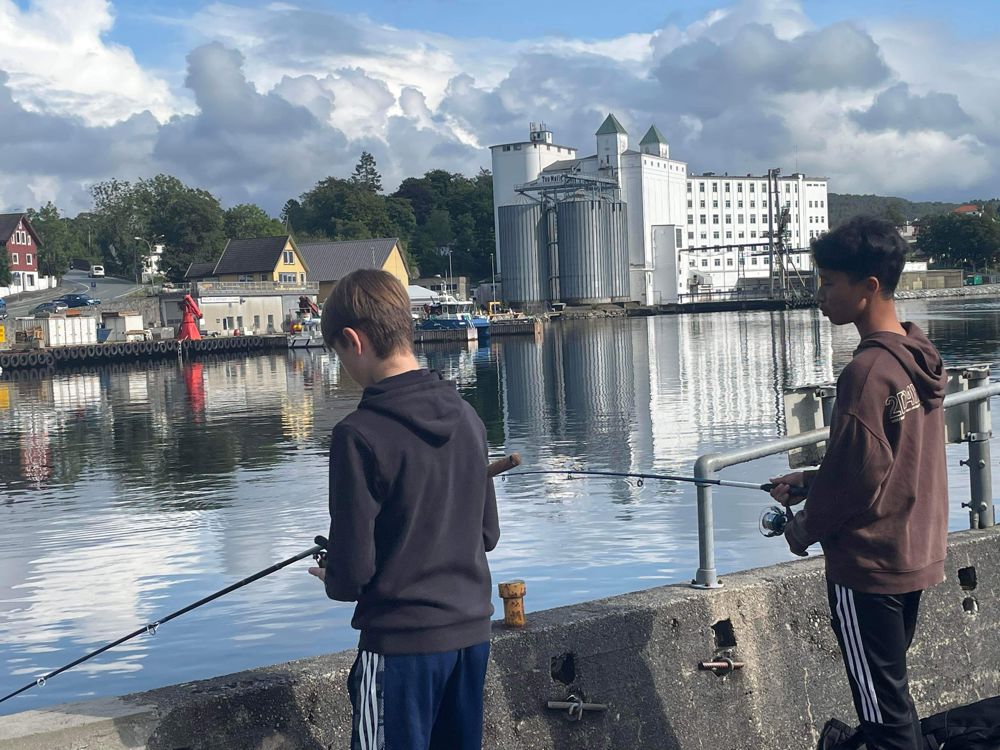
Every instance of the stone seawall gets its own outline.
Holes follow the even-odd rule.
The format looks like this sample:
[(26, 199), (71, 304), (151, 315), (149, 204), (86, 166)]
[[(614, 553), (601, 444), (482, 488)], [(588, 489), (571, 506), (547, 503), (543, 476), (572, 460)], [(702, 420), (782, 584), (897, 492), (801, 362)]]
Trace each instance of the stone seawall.
[[(723, 589), (702, 592), (683, 586), (668, 586), (531, 614), (527, 628), (515, 632), (495, 626), (487, 686), (484, 748), (514, 750), (655, 748), (659, 750), (812, 750), (824, 721), (834, 715), (853, 723), (853, 710), (837, 646), (830, 627), (821, 558), (788, 563), (727, 576)], [(350, 725), (345, 683), (354, 653), (343, 652), (117, 698), (64, 705), (0, 718), (0, 750), (148, 748), (152, 750), (255, 750), (348, 748)], [(1000, 579), (1000, 528), (952, 534), (945, 582), (924, 594), (916, 640), (910, 653), (912, 691), (921, 716), (1000, 693), (1000, 640), (996, 636)], [(546, 709), (546, 701), (564, 699), (571, 693), (608, 707), (571, 722), (564, 711)], [(698, 669), (699, 662), (726, 655), (746, 666), (724, 677)]]

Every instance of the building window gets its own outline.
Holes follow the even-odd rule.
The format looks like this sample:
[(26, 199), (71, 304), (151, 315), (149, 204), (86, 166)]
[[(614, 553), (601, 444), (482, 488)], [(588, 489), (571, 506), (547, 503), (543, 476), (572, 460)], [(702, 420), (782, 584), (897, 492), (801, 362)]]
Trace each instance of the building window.
[(253, 326), (255, 331), (261, 330), (260, 329), (260, 316), (258, 315), (254, 315), (253, 320)]
[(756, 206), (756, 202), (753, 200), (752, 199), (749, 203), (749, 207), (751, 208), (755, 208)]
[(738, 213), (737, 218), (737, 223), (744, 223), (744, 215)]
[(253, 281), (253, 274), (238, 274), (238, 281), (242, 283), (247, 283)]
[(260, 277), (260, 281), (265, 282), (269, 281), (270, 277), (266, 274), (261, 274)]
[(809, 208), (813, 208), (813, 201), (809, 200), (811, 201), (808, 201), (808, 206)]
[(26, 274), (27, 284), (27, 286), (32, 287), (36, 286), (35, 285), (35, 275), (33, 274)]
[(724, 184), (724, 192), (730, 192), (730, 183), (728, 182)]
[(756, 215), (752, 213), (749, 217), (749, 223), (754, 224), (756, 223)]
[(707, 238), (707, 233), (703, 231), (704, 232), (700, 232), (700, 236), (699, 234), (701, 240), (706, 240)]
[(283, 252), (284, 258), (284, 264), (289, 265), (294, 264), (294, 253), (287, 250)]
[(718, 208), (719, 206), (718, 200), (713, 200), (712, 204), (713, 206), (713, 208)]
[(730, 200), (726, 200), (725, 203), (725, 208), (731, 208), (731, 202)]
[(504, 145), (503, 147), (503, 151), (505, 152), (509, 152), (511, 149), (510, 145)]
[(701, 261), (701, 266), (703, 267), (707, 267), (708, 265), (708, 260), (703, 258)]
[(694, 232), (688, 232), (688, 239), (690, 240), (694, 240)]
[(725, 217), (725, 223), (730, 224), (732, 223), (732, 215), (730, 214), (726, 214)]
[(689, 262), (689, 267), (695, 267), (696, 265), (696, 261), (693, 259), (692, 258)]
[(715, 239), (719, 239), (720, 237), (720, 235), (719, 231), (714, 231), (713, 234), (713, 238)]
[(718, 192), (718, 183), (713, 182), (712, 184), (712, 188), (713, 192)]
[(720, 267), (721, 265), (721, 259), (717, 258), (715, 258), (714, 261), (714, 266), (716, 267)]
[(687, 216), (687, 223), (690, 224), (694, 224), (694, 216), (690, 214), (688, 215)]
[(299, 274), (300, 280), (299, 278), (300, 283), (304, 286), (306, 282), (306, 275), (305, 273), (301, 273)]
[(699, 183), (699, 192), (704, 193), (705, 191), (705, 186), (703, 182), (701, 183)]
[(692, 185), (689, 181), (687, 184), (687, 192), (692, 192)]
[(749, 191), (750, 193), (754, 193), (755, 191), (755, 184), (753, 183), (752, 182), (749, 186)]
[(732, 257), (728, 257), (726, 263), (726, 265), (730, 267), (734, 265)]
[(706, 215), (702, 214), (703, 215), (699, 215), (699, 219), (702, 224), (706, 223)]
[(687, 206), (688, 208), (692, 208), (693, 206), (693, 201), (689, 199), (687, 202)]
[(274, 317), (272, 313), (267, 316), (267, 328), (268, 332), (274, 332)]
[(743, 208), (744, 206), (744, 204), (743, 200), (739, 200), (738, 203), (738, 208)]
[(25, 258), (25, 262), (29, 267), (30, 265), (31, 267), (33, 258), (32, 259), (32, 254), (28, 253), (26, 253)]
[(296, 284), (297, 280), (297, 274), (293, 273), (279, 273), (279, 283), (288, 284)]
[(758, 259), (757, 257), (753, 257), (751, 260), (751, 265), (755, 266), (758, 265)]
[(742, 193), (743, 191), (743, 185), (742, 183), (738, 183), (737, 186), (737, 191), (738, 193)]
[(243, 317), (241, 316), (237, 316), (236, 323), (236, 327), (242, 330), (243, 328)]
[(744, 231), (739, 231), (738, 234), (738, 238), (743, 239), (745, 235)]
[(11, 262), (14, 266), (19, 264), (19, 257), (18, 253), (11, 253)]
[(719, 223), (719, 215), (717, 214), (713, 214), (712, 217), (712, 222), (716, 224)]
[(699, 203), (699, 207), (703, 209), (706, 207), (706, 204), (705, 200), (701, 200)]
[(726, 231), (726, 233), (725, 234), (727, 239), (732, 239), (732, 231)]
[(751, 230), (750, 233), (750, 237), (752, 238), (756, 238), (757, 236), (757, 234), (756, 230)]

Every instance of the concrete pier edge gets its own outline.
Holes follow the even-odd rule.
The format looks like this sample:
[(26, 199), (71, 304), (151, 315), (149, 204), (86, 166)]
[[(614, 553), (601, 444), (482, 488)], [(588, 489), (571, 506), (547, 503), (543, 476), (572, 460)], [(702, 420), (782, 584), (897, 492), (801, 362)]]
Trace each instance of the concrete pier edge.
[[(514, 632), (495, 624), (487, 686), (484, 747), (517, 750), (557, 748), (812, 749), (820, 729), (832, 715), (854, 724), (853, 710), (837, 646), (830, 627), (821, 557), (726, 575), (722, 589), (701, 592), (682, 585), (666, 586), (539, 612), (529, 612), (526, 628)], [(355, 653), (347, 651), (124, 696), (62, 705), (0, 717), (0, 750), (148, 748), (152, 750), (330, 748), (349, 747), (350, 713), (345, 684)], [(1000, 641), (995, 637), (1000, 576), (1000, 528), (951, 534), (946, 581), (924, 594), (917, 637), (910, 652), (911, 688), (921, 716), (1000, 693)], [(571, 694), (608, 707), (572, 722), (565, 712), (545, 708), (548, 700), (562, 700)], [(724, 677), (698, 668), (699, 662), (726, 655), (746, 666)]]

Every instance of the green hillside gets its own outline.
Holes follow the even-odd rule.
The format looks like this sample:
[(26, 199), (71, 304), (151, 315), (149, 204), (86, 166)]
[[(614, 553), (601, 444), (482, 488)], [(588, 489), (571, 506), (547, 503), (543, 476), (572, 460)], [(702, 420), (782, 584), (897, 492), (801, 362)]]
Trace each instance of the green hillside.
[(901, 224), (902, 220), (913, 220), (926, 216), (947, 213), (960, 204), (943, 202), (912, 202), (901, 198), (886, 196), (828, 193), (829, 226), (834, 228), (852, 216), (859, 214), (866, 214), (884, 217)]

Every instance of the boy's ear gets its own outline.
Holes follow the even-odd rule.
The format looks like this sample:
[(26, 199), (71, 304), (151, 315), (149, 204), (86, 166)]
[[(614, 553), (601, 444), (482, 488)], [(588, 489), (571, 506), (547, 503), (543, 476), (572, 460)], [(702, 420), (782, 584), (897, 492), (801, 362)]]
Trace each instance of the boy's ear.
[(357, 330), (346, 326), (342, 331), (342, 337), (346, 344), (346, 348), (360, 355), (362, 352), (364, 347), (361, 336)]
[(881, 290), (881, 284), (878, 278), (874, 276), (871, 276), (866, 279), (866, 287), (869, 292), (873, 294), (878, 294)]

